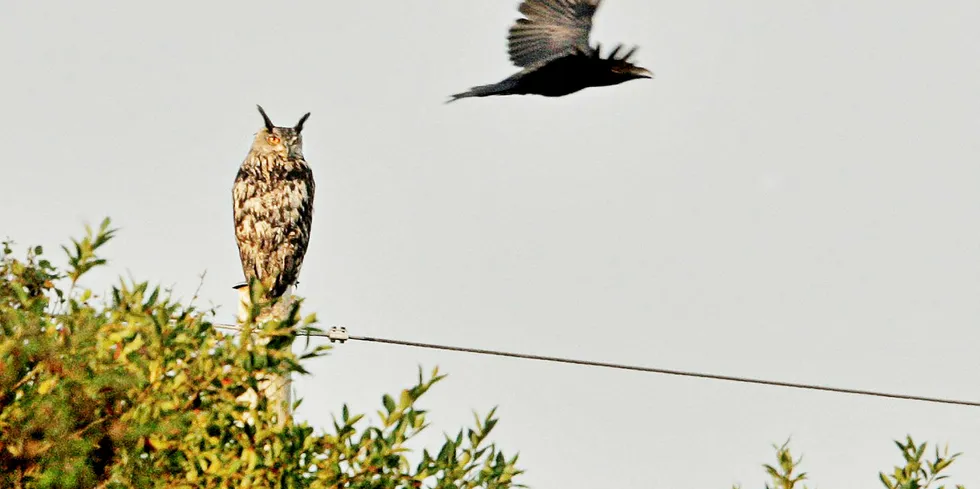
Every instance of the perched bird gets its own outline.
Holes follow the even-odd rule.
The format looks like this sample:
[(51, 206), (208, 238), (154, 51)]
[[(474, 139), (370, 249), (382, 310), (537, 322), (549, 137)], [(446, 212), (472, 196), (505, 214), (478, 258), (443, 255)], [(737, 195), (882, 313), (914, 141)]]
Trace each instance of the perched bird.
[(234, 182), (233, 195), (235, 233), (244, 275), (248, 283), (254, 278), (261, 280), (269, 299), (282, 296), (297, 280), (310, 239), (315, 185), (312, 172), (302, 153), (302, 129), (310, 113), (303, 115), (294, 127), (276, 127), (262, 108), (257, 106), (265, 125), (256, 134), (250, 150), (241, 165)]
[(523, 0), (518, 9), (523, 16), (509, 29), (508, 46), (510, 60), (523, 70), (498, 83), (473, 87), (469, 91), (452, 95), (449, 102), (468, 97), (482, 97), (494, 95), (519, 95), (534, 94), (552, 97), (564, 96), (589, 87), (610, 86), (636, 79), (654, 77), (651, 72), (630, 62), (630, 58), (636, 51), (636, 46), (618, 57), (623, 45), (618, 45), (605, 59), (600, 55), (601, 45), (590, 47), (589, 38), (593, 17), (602, 0)]

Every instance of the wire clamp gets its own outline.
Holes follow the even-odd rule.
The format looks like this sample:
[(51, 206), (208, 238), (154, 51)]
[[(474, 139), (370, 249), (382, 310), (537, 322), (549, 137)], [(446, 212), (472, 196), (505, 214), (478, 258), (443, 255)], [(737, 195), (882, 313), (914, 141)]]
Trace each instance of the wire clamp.
[(347, 341), (350, 337), (345, 327), (338, 327), (334, 326), (328, 330), (327, 335), (331, 343), (338, 342), (343, 343)]

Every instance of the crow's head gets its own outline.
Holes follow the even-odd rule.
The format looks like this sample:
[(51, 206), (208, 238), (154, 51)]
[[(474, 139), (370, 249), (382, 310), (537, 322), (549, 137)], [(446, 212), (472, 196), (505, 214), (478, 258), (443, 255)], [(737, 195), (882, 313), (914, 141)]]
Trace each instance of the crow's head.
[(633, 47), (621, 56), (618, 55), (623, 46), (619, 44), (606, 58), (602, 58), (600, 52), (602, 46), (597, 46), (593, 54), (604, 63), (608, 68), (612, 79), (619, 83), (635, 79), (648, 78), (653, 78), (653, 73), (647, 69), (633, 64), (630, 60), (633, 54), (637, 51), (638, 47)]

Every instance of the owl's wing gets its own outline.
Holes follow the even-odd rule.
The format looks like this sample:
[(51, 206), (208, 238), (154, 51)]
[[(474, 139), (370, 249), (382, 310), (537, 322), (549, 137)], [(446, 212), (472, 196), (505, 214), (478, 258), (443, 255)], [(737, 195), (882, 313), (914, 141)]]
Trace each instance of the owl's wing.
[(248, 201), (255, 197), (256, 187), (248, 174), (240, 169), (235, 180), (232, 193), (233, 201), (233, 215), (235, 230), (235, 236), (238, 247), (245, 280), (247, 284), (253, 278), (263, 278), (261, 263), (263, 237), (257, 233), (256, 221), (258, 217), (255, 208), (247, 206)]
[(590, 54), (589, 36), (592, 25), (592, 20), (601, 0), (524, 0), (518, 10), (527, 18), (521, 18), (510, 28), (508, 38), (508, 48), (510, 59), (518, 67), (528, 67), (549, 61), (577, 51)]
[(281, 270), (272, 287), (271, 292), (274, 296), (281, 296), (289, 286), (295, 285), (299, 278), (300, 273), (308, 247), (312, 225), (315, 184), (311, 170), (305, 163), (287, 177), (288, 184), (285, 188), (297, 219), (288, 224), (284, 243), (273, 252), (275, 257), (274, 261), (281, 264)]

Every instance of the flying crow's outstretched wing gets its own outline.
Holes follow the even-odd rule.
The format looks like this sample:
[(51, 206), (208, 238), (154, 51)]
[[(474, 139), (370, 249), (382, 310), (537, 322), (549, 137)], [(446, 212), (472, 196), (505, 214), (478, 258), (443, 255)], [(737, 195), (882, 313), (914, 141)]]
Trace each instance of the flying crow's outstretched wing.
[(511, 62), (520, 67), (528, 67), (549, 61), (576, 52), (591, 53), (589, 38), (593, 16), (602, 0), (524, 0), (518, 10), (527, 18), (519, 18), (509, 31), (508, 40), (508, 49)]

